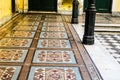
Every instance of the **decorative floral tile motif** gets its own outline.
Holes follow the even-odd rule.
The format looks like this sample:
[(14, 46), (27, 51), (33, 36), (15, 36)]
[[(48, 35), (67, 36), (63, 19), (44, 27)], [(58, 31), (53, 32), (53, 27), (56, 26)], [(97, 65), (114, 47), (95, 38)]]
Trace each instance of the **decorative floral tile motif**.
[(65, 31), (65, 28), (63, 27), (42, 27), (42, 31)]
[(66, 33), (67, 32), (41, 32), (40, 37), (41, 38), (68, 38), (68, 37)]
[(30, 30), (28, 31), (33, 30), (37, 30), (37, 26), (16, 26), (12, 29), (15, 30), (26, 30), (24, 31), (28, 30), (26, 31)]
[(0, 40), (0, 46), (3, 47), (29, 47), (31, 45), (32, 39), (25, 39), (11, 38), (4, 38)]
[(31, 21), (31, 22), (29, 21), (25, 21), (27, 20), (23, 21), (17, 24), (18, 25), (31, 25), (32, 26), (37, 25), (38, 27), (39, 23), (40, 22)]
[(19, 66), (0, 66), (0, 80), (17, 80), (17, 78), (19, 74), (21, 67)]
[(68, 51), (54, 50), (45, 50), (47, 51), (43, 50), (36, 50), (35, 55), (33, 61), (33, 63), (76, 63), (74, 56), (73, 51)]
[(44, 21), (43, 26), (48, 27), (64, 27), (64, 24), (61, 22), (45, 22)]
[(10, 34), (9, 32), (5, 37), (24, 37), (33, 38), (35, 34), (35, 32), (27, 31), (18, 31), (12, 30)]
[(23, 62), (27, 54), (28, 50), (22, 50), (18, 49), (20, 50), (14, 49), (0, 49), (0, 62)]
[(64, 67), (32, 67), (29, 75), (28, 80), (82, 80), (79, 70), (77, 67), (68, 67), (70, 68)]
[(61, 40), (47, 39), (40, 39), (37, 46), (39, 48), (71, 48), (71, 46), (69, 40)]

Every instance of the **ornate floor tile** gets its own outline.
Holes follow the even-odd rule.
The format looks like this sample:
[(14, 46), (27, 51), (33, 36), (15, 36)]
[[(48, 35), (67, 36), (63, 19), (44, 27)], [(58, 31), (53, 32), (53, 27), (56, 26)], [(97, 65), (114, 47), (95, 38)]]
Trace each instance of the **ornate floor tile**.
[(18, 49), (20, 50), (16, 49), (0, 49), (0, 62), (23, 62), (27, 54), (28, 50), (24, 50)]
[(16, 26), (12, 29), (15, 30), (22, 30), (26, 31), (27, 30), (28, 31), (33, 30), (37, 30), (37, 26)]
[(32, 40), (33, 39), (25, 39), (11, 38), (4, 38), (0, 40), (0, 47), (30, 47)]
[(66, 51), (52, 50), (37, 50), (35, 53), (34, 60), (33, 58), (33, 63), (76, 63), (74, 55), (72, 51)]
[(62, 18), (61, 17), (57, 18), (47, 18), (49, 17), (45, 18), (45, 21), (56, 22), (61, 22), (62, 20)]
[(47, 15), (44, 17), (48, 18), (46, 17), (53, 18), (61, 18), (61, 16), (59, 15)]
[(29, 25), (34, 26), (35, 25), (39, 25), (39, 22), (33, 21), (29, 22), (31, 21), (25, 21), (27, 20), (23, 21), (17, 24), (18, 25)]
[(27, 21), (40, 20), (41, 20), (42, 15), (37, 15), (33, 16), (29, 15), (30, 16), (25, 16), (23, 20)]
[(28, 80), (82, 80), (79, 70), (77, 67), (68, 67), (70, 68), (64, 67), (32, 67), (29, 75)]
[(42, 32), (41, 31), (40, 38), (68, 38), (68, 37), (66, 32)]
[(52, 39), (40, 39), (37, 46), (39, 48), (71, 48), (71, 46), (69, 40), (58, 40), (54, 39), (56, 40)]
[(64, 27), (64, 24), (61, 22), (62, 23), (58, 22), (45, 22), (44, 21), (43, 26), (48, 27)]
[(35, 34), (35, 32), (25, 31), (17, 31), (13, 30), (4, 37), (20, 37), (33, 38)]
[(63, 27), (42, 27), (42, 31), (65, 31), (65, 28)]
[(19, 74), (21, 67), (19, 66), (0, 66), (0, 80), (17, 80), (17, 78)]

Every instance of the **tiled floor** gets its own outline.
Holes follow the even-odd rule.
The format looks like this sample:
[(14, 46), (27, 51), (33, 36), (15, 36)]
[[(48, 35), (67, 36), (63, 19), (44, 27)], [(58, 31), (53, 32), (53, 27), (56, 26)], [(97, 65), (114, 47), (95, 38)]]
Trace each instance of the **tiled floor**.
[[(48, 80), (82, 80), (81, 75), (80, 77), (79, 69), (76, 67), (68, 67), (70, 68), (66, 67), (32, 67), (30, 73), (28, 80), (45, 80), (43, 79)], [(34, 71), (34, 75), (33, 77), (33, 73)]]
[[(84, 80), (99, 79), (97, 73), (94, 68), (95, 68), (93, 63), (92, 62), (89, 57), (86, 57), (83, 61), (81, 54), (86, 54), (83, 47), (82, 47), (78, 49), (77, 45), (82, 43), (79, 41), (77, 42), (80, 42), (76, 44), (75, 40), (72, 34), (73, 34), (70, 30), (68, 25), (65, 21), (65, 19), (63, 16), (56, 14), (58, 15), (46, 14), (24, 14), (24, 17), (23, 17), (17, 20), (20, 21), (16, 23), (19, 23), (13, 27), (6, 35), (3, 39), (0, 40), (0, 80)], [(88, 60), (89, 65), (85, 65), (84, 60)], [(88, 71), (87, 67), (88, 68), (90, 69)], [(93, 77), (91, 79), (90, 75), (91, 76)], [(75, 32), (74, 35), (76, 35)], [(78, 50), (81, 49), (80, 51)]]
[(0, 66), (0, 80), (17, 80), (17, 78), (19, 74), (21, 67), (19, 66)]
[(96, 33), (95, 37), (98, 39), (98, 40), (107, 50), (116, 60), (119, 64), (120, 62), (120, 34), (108, 33), (104, 34), (106, 33)]
[(73, 51), (68, 51), (60, 50), (62, 51), (58, 50), (37, 50), (35, 53), (33, 61), (35, 63), (76, 63), (75, 58)]

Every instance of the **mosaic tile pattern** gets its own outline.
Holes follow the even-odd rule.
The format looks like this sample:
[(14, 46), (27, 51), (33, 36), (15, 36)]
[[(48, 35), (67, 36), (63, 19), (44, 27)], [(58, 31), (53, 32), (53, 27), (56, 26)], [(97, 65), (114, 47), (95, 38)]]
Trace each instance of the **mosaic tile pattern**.
[(68, 67), (70, 68), (62, 67), (32, 67), (30, 73), (30, 74), (28, 78), (28, 80), (82, 80), (81, 77), (79, 70), (77, 67)]
[(26, 15), (28, 16), (25, 16), (23, 20), (28, 21), (32, 21), (35, 20), (33, 21), (37, 20), (41, 20), (42, 15), (34, 15), (36, 16), (30, 15)]
[(32, 26), (37, 25), (38, 27), (39, 23), (40, 22), (30, 21), (32, 22), (28, 21), (23, 21), (17, 24), (19, 25), (23, 25), (30, 26), (28, 25)]
[(17, 78), (19, 74), (21, 67), (17, 66), (0, 66), (0, 80), (17, 80)]
[(0, 62), (23, 62), (27, 54), (28, 50), (24, 50), (10, 49), (0, 49)]
[(37, 30), (37, 26), (16, 26), (12, 29), (15, 30), (26, 30), (24, 31), (28, 30), (26, 31), (31, 30)]
[(43, 26), (50, 27), (64, 27), (64, 24), (61, 22), (62, 23), (58, 22), (45, 22), (44, 21)]
[(11, 33), (9, 33), (4, 37), (24, 37), (33, 38), (35, 34), (35, 32), (25, 31), (13, 31), (15, 30), (11, 31)]
[(68, 38), (68, 37), (66, 32), (42, 32), (41, 31), (40, 38)]
[(42, 27), (42, 31), (65, 31), (65, 28), (63, 27)]
[(59, 15), (47, 15), (44, 17), (49, 18), (61, 18), (61, 16)]
[(54, 17), (50, 18), (46, 17), (48, 18), (45, 18), (45, 21), (56, 22), (61, 22), (62, 20), (62, 18), (61, 17), (55, 18)]
[(0, 46), (3, 47), (30, 47), (32, 40), (33, 39), (25, 39), (11, 38), (4, 38), (0, 40)]
[(109, 53), (120, 63), (120, 34), (96, 34), (95, 36), (99, 41), (103, 46), (104, 44), (104, 46)]
[(66, 51), (52, 50), (37, 50), (35, 53), (34, 60), (33, 58), (33, 63), (76, 63), (73, 52), (71, 51)]
[(61, 40), (47, 39), (40, 39), (37, 46), (39, 48), (71, 48), (71, 46), (69, 40)]

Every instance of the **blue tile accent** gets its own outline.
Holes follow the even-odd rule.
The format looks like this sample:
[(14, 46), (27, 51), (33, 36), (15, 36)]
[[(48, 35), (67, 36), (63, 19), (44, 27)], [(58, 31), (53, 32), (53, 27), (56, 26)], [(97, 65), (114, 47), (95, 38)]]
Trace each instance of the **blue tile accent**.
[[(67, 38), (68, 39), (67, 33), (65, 32), (41, 32), (40, 37), (41, 38)], [(61, 36), (61, 34), (63, 35), (65, 36)], [(44, 35), (45, 35), (45, 36), (44, 37)]]
[[(69, 53), (68, 54), (70, 55), (70, 61), (69, 62), (65, 61), (64, 60), (63, 55), (64, 50), (40, 50), (36, 50), (33, 61), (33, 63), (67, 63), (65, 64), (69, 63), (74, 64), (76, 63), (75, 57), (73, 51), (65, 51)], [(38, 57), (39, 55), (39, 53), (40, 55), (42, 51), (46, 52), (45, 53), (45, 55), (49, 53), (46, 53), (50, 51), (51, 52), (57, 52), (55, 53), (59, 52), (58, 53), (60, 52), (62, 56), (62, 60), (63, 60), (62, 62), (49, 62), (51, 61), (47, 62), (46, 60), (44, 61), (40, 61)], [(45, 57), (44, 59), (46, 59)], [(47, 57), (47, 56), (46, 55), (46, 57)]]
[[(51, 68), (52, 69), (65, 69), (63, 70), (72, 69), (75, 73), (75, 75), (76, 79), (74, 80), (82, 80), (82, 78), (80, 73), (78, 67), (33, 67), (35, 66), (31, 67), (30, 73), (28, 77), (28, 80), (34, 80), (35, 70), (40, 68), (41, 69)], [(45, 72), (44, 74), (46, 75)], [(64, 73), (63, 72), (63, 74), (64, 74)]]
[[(40, 39), (38, 42), (37, 48), (71, 48), (71, 46), (69, 40), (56, 40), (54, 41), (59, 41), (60, 45), (56, 46), (51, 46), (53, 47), (49, 46), (49, 40), (54, 40), (52, 39)], [(62, 41), (64, 41), (66, 46), (64, 46), (62, 45)], [(45, 46), (42, 45), (45, 44)]]

